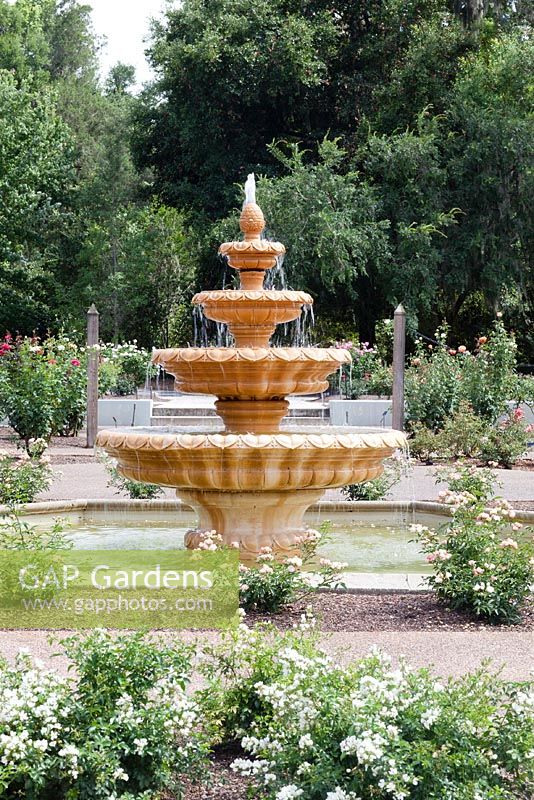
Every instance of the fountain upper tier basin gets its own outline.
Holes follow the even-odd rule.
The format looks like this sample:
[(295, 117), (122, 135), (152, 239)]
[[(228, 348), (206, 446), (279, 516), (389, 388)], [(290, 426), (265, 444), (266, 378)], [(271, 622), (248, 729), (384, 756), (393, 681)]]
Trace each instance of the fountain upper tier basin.
[(230, 331), (234, 337), (237, 347), (268, 347), (269, 340), (278, 324), (289, 322), (298, 318), (303, 306), (311, 306), (313, 298), (305, 292), (288, 290), (255, 290), (231, 289), (226, 290), (203, 291), (193, 296), (193, 303), (202, 306), (204, 315), (211, 320), (228, 324)]
[(290, 394), (311, 394), (325, 391), (328, 386), (326, 378), (340, 366), (351, 361), (350, 352), (341, 349), (303, 348), (208, 348), (167, 349), (154, 351), (152, 360), (175, 377), (177, 389), (187, 393), (213, 394), (221, 399), (236, 400), (272, 400), (281, 399)]
[(383, 471), (382, 462), (396, 449), (405, 445), (405, 436), (397, 431), (381, 429), (334, 428), (329, 426), (312, 433), (291, 427), (282, 433), (258, 434), (214, 433), (175, 428), (164, 429), (140, 428), (118, 429), (98, 433), (97, 444), (118, 460), (120, 472), (130, 479), (177, 488), (232, 492), (258, 492), (306, 490), (320, 490), (373, 479)]

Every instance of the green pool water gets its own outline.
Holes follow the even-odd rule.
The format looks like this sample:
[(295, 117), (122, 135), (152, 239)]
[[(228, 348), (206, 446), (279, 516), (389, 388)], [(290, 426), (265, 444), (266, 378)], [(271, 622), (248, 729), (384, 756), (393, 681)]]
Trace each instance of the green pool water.
[[(441, 524), (441, 520), (418, 515), (416, 520), (411, 513), (393, 512), (388, 519), (376, 514), (363, 514), (336, 512), (327, 515), (315, 512), (308, 515), (307, 522), (311, 527), (318, 527), (324, 520), (329, 519), (331, 530), (331, 541), (320, 548), (319, 555), (338, 561), (348, 562), (347, 572), (402, 573), (429, 573), (430, 569), (413, 538), (409, 526), (412, 521), (434, 526)], [(188, 529), (196, 526), (195, 514), (181, 513), (176, 520), (163, 515), (146, 519), (135, 514), (127, 515), (89, 517), (70, 525), (69, 534), (76, 548), (87, 549), (180, 549), (184, 547), (184, 536)]]

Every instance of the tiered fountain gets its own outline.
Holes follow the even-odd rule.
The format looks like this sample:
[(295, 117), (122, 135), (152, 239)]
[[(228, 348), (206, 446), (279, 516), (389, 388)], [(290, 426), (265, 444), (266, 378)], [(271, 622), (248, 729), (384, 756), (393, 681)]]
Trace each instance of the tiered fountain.
[(245, 203), (240, 219), (243, 241), (222, 244), (219, 251), (240, 274), (240, 289), (201, 292), (193, 298), (208, 319), (226, 323), (235, 340), (235, 347), (213, 347), (155, 350), (152, 360), (175, 377), (177, 389), (183, 392), (217, 395), (216, 409), (225, 426), (219, 432), (182, 429), (121, 429), (100, 432), (96, 443), (117, 459), (120, 472), (128, 478), (176, 488), (178, 496), (199, 513), (199, 529), (187, 533), (186, 546), (195, 547), (202, 531), (216, 529), (228, 544), (239, 540), (243, 557), (252, 556), (268, 545), (282, 552), (296, 551), (296, 539), (306, 533), (303, 514), (329, 488), (370, 480), (382, 473), (382, 461), (405, 443), (404, 434), (390, 430), (364, 431), (352, 428), (321, 427), (311, 434), (297, 427), (279, 428), (288, 408), (287, 395), (320, 393), (327, 389), (326, 377), (351, 359), (346, 350), (305, 347), (273, 348), (268, 344), (277, 324), (298, 319), (304, 306), (312, 303), (312, 298), (304, 292), (263, 289), (265, 274), (285, 251), (284, 245), (261, 238), (265, 223), (261, 209), (255, 204), (253, 176), (248, 177)]

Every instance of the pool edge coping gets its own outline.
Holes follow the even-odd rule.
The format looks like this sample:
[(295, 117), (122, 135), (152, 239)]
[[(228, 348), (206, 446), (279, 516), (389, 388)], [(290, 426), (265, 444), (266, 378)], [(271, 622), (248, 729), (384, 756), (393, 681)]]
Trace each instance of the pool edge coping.
[[(193, 511), (192, 507), (180, 500), (168, 499), (141, 500), (125, 498), (112, 498), (107, 500), (90, 498), (89, 499), (41, 501), (18, 506), (17, 511), (26, 516), (42, 513), (63, 513), (77, 511), (117, 511), (125, 509), (158, 511), (175, 510)], [(433, 501), (412, 500), (344, 501), (323, 500), (310, 506), (309, 512), (360, 512), (365, 511), (412, 512), (417, 511), (442, 516), (452, 516), (452, 510), (449, 506)], [(517, 521), (534, 524), (534, 511), (515, 509)], [(0, 516), (9, 514), (11, 509), (3, 504), (0, 508)]]

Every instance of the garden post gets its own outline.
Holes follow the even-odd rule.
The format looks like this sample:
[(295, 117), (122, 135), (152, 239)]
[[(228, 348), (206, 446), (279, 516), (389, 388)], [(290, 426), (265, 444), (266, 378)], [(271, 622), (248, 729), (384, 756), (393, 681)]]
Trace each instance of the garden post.
[(393, 356), (393, 384), (392, 407), (392, 428), (400, 431), (404, 430), (404, 385), (405, 351), (406, 313), (401, 303), (399, 304), (394, 313), (394, 333)]
[(97, 347), (99, 343), (99, 314), (93, 302), (87, 313), (87, 346), (88, 350), (87, 371), (87, 448), (93, 448), (94, 447), (98, 430), (98, 360), (99, 360)]

